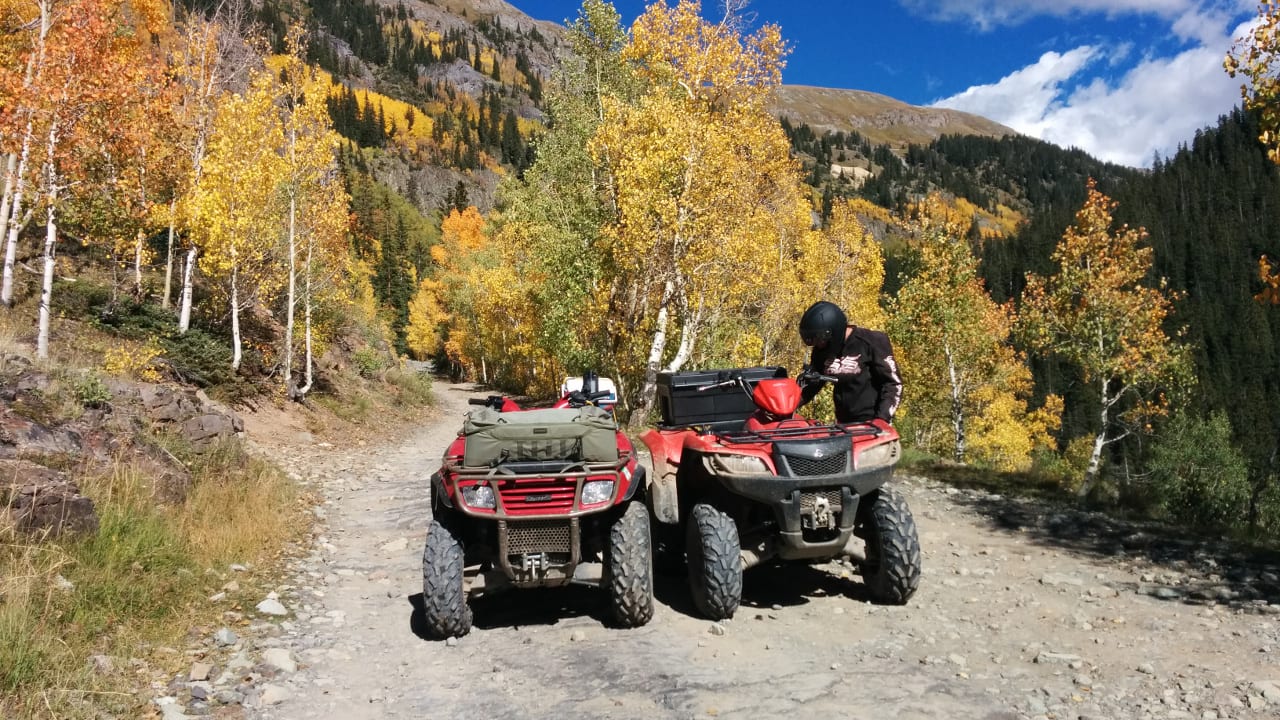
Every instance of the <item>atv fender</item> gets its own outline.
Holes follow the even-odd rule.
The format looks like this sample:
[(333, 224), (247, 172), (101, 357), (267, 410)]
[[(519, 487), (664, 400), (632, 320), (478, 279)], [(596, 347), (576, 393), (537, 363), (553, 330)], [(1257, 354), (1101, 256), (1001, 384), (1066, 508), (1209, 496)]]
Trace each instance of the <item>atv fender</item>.
[(655, 518), (665, 524), (677, 524), (679, 520), (679, 508), (676, 473), (682, 448), (679, 438), (672, 438), (651, 429), (640, 437), (648, 452), (643, 460), (648, 470), (646, 490)]
[(444, 507), (452, 509), (453, 507), (452, 501), (444, 486), (443, 478), (440, 472), (436, 472), (431, 475), (430, 481), (431, 495), (433, 501), (437, 501)]

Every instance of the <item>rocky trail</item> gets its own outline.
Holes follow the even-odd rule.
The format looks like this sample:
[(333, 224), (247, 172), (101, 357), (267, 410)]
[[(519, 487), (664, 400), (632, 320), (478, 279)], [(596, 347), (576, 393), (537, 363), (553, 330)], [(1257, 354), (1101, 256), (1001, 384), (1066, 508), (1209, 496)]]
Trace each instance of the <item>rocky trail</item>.
[(904, 608), (871, 605), (853, 568), (840, 564), (752, 569), (746, 573), (743, 605), (732, 620), (716, 624), (695, 615), (683, 576), (658, 576), (656, 616), (646, 627), (627, 631), (609, 626), (602, 593), (586, 588), (509, 593), (478, 601), (472, 634), (442, 643), (419, 635), (420, 557), (429, 518), (427, 480), (462, 420), (472, 387), (437, 383), (437, 410), (422, 428), (379, 446), (344, 449), (271, 437), (251, 438), (320, 496), (314, 542), (257, 612), (250, 628), (207, 639), (208, 657), (157, 701), (166, 718), (202, 715), (289, 720), (320, 718), (767, 718), (794, 715), (884, 719), (965, 718), (1280, 718), (1280, 559), (1243, 555), (1225, 543), (1188, 540), (1166, 532), (908, 477), (895, 480), (910, 502), (920, 530), (925, 569), (918, 594)]

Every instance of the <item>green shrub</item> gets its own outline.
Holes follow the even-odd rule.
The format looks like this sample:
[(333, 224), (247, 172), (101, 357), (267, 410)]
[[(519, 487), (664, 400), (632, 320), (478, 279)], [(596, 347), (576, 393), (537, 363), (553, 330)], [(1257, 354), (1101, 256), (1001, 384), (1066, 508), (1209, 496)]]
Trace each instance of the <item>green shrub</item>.
[(1232, 444), (1230, 423), (1225, 414), (1218, 412), (1207, 418), (1195, 417), (1185, 413), (1176, 414), (1157, 437), (1148, 466), (1158, 503), (1173, 520), (1193, 525), (1211, 527), (1237, 527), (1246, 519), (1251, 493), (1246, 462), (1241, 452)]
[(364, 347), (354, 353), (352, 360), (359, 374), (366, 379), (377, 377), (387, 366), (387, 361), (384, 353), (372, 347)]
[(397, 389), (396, 398), (397, 404), (407, 406), (419, 406), (430, 405), (433, 400), (432, 383), (430, 375), (426, 373), (400, 369), (395, 369), (387, 374), (387, 382)]
[(92, 371), (87, 371), (73, 382), (75, 394), (78, 400), (84, 407), (95, 408), (100, 407), (111, 400), (112, 394), (98, 374)]

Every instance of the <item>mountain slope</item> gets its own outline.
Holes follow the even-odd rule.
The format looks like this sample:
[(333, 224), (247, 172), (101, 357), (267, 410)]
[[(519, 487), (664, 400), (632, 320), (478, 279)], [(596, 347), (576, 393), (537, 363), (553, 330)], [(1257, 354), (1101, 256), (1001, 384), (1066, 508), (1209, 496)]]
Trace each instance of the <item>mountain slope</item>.
[(779, 89), (775, 112), (794, 121), (806, 123), (818, 131), (855, 131), (875, 144), (888, 144), (898, 148), (910, 144), (926, 144), (944, 135), (971, 135), (998, 137), (1016, 134), (1012, 129), (982, 117), (954, 110), (913, 106), (890, 97), (870, 92), (794, 85), (786, 85)]

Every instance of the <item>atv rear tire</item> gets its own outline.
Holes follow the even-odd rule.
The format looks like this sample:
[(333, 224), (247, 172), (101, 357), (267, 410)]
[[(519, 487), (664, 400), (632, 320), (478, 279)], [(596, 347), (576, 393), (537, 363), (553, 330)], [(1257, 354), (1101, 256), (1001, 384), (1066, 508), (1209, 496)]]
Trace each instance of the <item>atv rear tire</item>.
[(866, 540), (866, 558), (861, 567), (863, 578), (873, 600), (878, 603), (904, 605), (918, 588), (921, 571), (921, 555), (916, 526), (905, 499), (890, 487), (882, 487), (869, 497), (863, 500), (864, 506), (859, 508), (859, 520), (858, 535)]
[(464, 561), (464, 549), (451, 517), (446, 513), (437, 512), (429, 527), (423, 555), (423, 611), (427, 634), (436, 639), (464, 636), (469, 632), (472, 622), (471, 610), (467, 604), (463, 581)]
[(638, 627), (648, 622), (654, 615), (653, 582), (653, 551), (648, 510), (643, 502), (633, 501), (611, 526), (606, 564), (607, 583), (612, 617), (622, 627)]
[(713, 620), (732, 618), (739, 605), (742, 593), (742, 567), (740, 541), (736, 525), (732, 518), (708, 504), (696, 504), (687, 519), (686, 538), (687, 565), (694, 604), (701, 613)]

